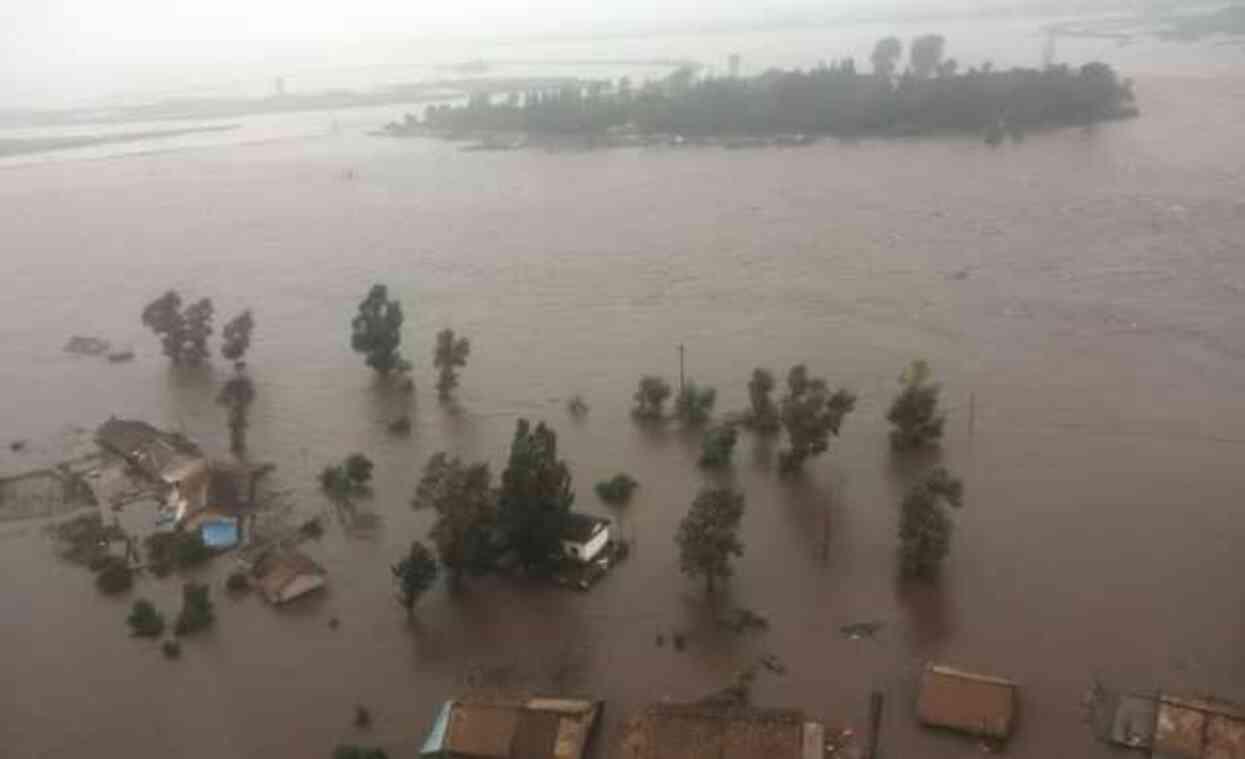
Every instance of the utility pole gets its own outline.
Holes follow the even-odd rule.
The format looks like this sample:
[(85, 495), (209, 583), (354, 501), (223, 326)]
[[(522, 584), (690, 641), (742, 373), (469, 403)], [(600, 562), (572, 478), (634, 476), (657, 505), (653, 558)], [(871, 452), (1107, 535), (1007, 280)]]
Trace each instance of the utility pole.
[(685, 348), (683, 344), (680, 344), (678, 348), (680, 364), (680, 394), (681, 396), (685, 394)]

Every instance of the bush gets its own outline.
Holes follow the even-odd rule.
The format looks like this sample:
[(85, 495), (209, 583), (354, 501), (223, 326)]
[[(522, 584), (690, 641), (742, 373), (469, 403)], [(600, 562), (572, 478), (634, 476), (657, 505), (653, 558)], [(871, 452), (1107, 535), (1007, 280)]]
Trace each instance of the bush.
[(183, 587), (183, 606), (176, 622), (174, 633), (179, 636), (190, 635), (210, 627), (214, 621), (214, 614), (213, 607), (208, 594), (209, 590), (206, 585), (192, 582), (188, 582)]
[(118, 594), (129, 590), (133, 584), (133, 573), (127, 562), (123, 559), (118, 557), (108, 557), (103, 561), (103, 565), (96, 575), (96, 587), (102, 592), (108, 594)]
[(165, 626), (165, 620), (150, 601), (139, 599), (134, 602), (131, 612), (127, 620), (134, 636), (153, 638), (159, 637), (163, 633)]
[(250, 587), (249, 578), (245, 571), (240, 570), (236, 570), (229, 575), (226, 581), (226, 590), (237, 593), (247, 591)]
[(731, 457), (737, 441), (737, 432), (734, 426), (728, 425), (721, 425), (709, 429), (705, 432), (702, 442), (702, 455), (699, 463), (702, 467), (711, 468), (723, 467), (730, 463)]
[(213, 556), (213, 551), (203, 542), (201, 534), (197, 531), (179, 531), (155, 533), (146, 538), (148, 560), (157, 574), (162, 576), (171, 568), (186, 569), (202, 564)]
[(180, 659), (181, 651), (180, 643), (175, 640), (165, 640), (161, 647), (162, 652), (166, 659)]
[(356, 487), (361, 487), (366, 485), (371, 479), (374, 466), (372, 461), (364, 455), (360, 453), (356, 453), (349, 456), (346, 460), (344, 466), (346, 474), (352, 484)]
[(614, 505), (621, 505), (628, 501), (638, 486), (638, 482), (626, 473), (620, 473), (611, 479), (596, 483), (595, 490), (598, 496), (602, 501)]

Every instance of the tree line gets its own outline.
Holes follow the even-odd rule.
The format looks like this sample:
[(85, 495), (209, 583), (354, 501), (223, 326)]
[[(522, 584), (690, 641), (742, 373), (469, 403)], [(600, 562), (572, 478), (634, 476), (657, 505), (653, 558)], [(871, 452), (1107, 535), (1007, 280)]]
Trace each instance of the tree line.
[(945, 38), (928, 34), (911, 42), (908, 67), (899, 72), (904, 43), (892, 36), (878, 42), (871, 57), (872, 71), (859, 71), (853, 58), (842, 59), (810, 70), (769, 70), (755, 77), (696, 77), (693, 69), (685, 68), (636, 89), (626, 77), (615, 83), (597, 82), (549, 91), (514, 93), (500, 102), (485, 92), (471, 97), (465, 105), (432, 106), (426, 111), (422, 126), (442, 133), (517, 132), (536, 134), (602, 135), (612, 130), (631, 129), (641, 133), (706, 136), (797, 134), (842, 136), (909, 135), (953, 131), (987, 132), (1000, 127), (1012, 130), (1087, 124), (1137, 115), (1131, 80), (1121, 81), (1112, 67), (1099, 61), (1074, 68), (1064, 65), (996, 70), (989, 63), (962, 71), (955, 59), (945, 57)]

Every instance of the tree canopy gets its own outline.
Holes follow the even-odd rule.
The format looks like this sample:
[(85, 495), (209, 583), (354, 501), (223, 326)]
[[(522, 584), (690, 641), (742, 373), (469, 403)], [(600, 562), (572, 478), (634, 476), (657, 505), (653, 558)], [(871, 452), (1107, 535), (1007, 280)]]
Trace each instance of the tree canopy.
[(716, 399), (716, 388), (701, 386), (694, 382), (688, 380), (678, 395), (675, 404), (675, 414), (679, 419), (688, 424), (697, 425), (705, 423), (711, 415)]
[(179, 636), (190, 635), (210, 627), (214, 621), (214, 612), (212, 603), (209, 597), (209, 590), (206, 584), (187, 582), (183, 587), (183, 605), (175, 624), (174, 633)]
[(962, 506), (963, 486), (961, 481), (950, 474), (947, 469), (940, 467), (933, 471), (907, 494), (902, 503), (899, 531), (900, 545), (899, 554), (902, 575), (913, 577), (929, 577), (935, 573), (949, 552), (953, 525), (943, 503), (957, 509)]
[(489, 466), (485, 463), (466, 465), (457, 457), (452, 458), (440, 451), (428, 460), (411, 505), (416, 509), (429, 508), (436, 512), (437, 517), (429, 533), (442, 563), (456, 580), (464, 572), (481, 573), (491, 568), (494, 557), (494, 532), (497, 520), (497, 494), (492, 487)]
[(672, 393), (671, 387), (663, 378), (646, 374), (639, 382), (638, 388), (633, 397), (636, 404), (633, 411), (634, 416), (640, 419), (650, 420), (661, 419), (664, 414), (664, 403)]
[(438, 333), (434, 356), (434, 365), (439, 371), (437, 387), (439, 397), (444, 400), (449, 398), (458, 384), (457, 369), (465, 366), (470, 352), (470, 341), (466, 338), (456, 337), (454, 331), (447, 328)]
[(926, 361), (919, 360), (913, 362), (900, 377), (901, 390), (894, 400), (887, 414), (887, 419), (893, 427), (890, 433), (891, 444), (897, 450), (909, 450), (936, 443), (941, 439), (946, 418), (938, 410), (938, 403), (941, 386), (930, 381), (931, 371)]
[(398, 564), (391, 567), (392, 574), (398, 586), (398, 602), (409, 614), (413, 613), (414, 606), (426, 591), (434, 584), (438, 574), (437, 564), (430, 551), (419, 541), (413, 541), (407, 555)]
[(389, 298), (387, 286), (376, 283), (359, 306), (357, 315), (353, 318), (351, 344), (354, 351), (364, 355), (366, 365), (384, 376), (397, 371), (408, 371), (410, 366), (400, 353), (404, 316), (401, 304), (398, 300)]
[(928, 78), (940, 69), (945, 45), (945, 38), (941, 35), (931, 34), (918, 37), (913, 40), (910, 50), (910, 64), (913, 75), (920, 79)]
[(799, 469), (808, 458), (824, 453), (828, 448), (830, 435), (838, 436), (844, 418), (855, 408), (856, 396), (843, 388), (831, 393), (825, 379), (809, 377), (806, 365), (796, 365), (788, 374), (788, 391), (781, 404), (781, 420), (788, 437), (788, 447), (780, 453), (780, 466), (785, 472)]
[(574, 499), (570, 472), (565, 462), (558, 458), (556, 433), (542, 422), (533, 429), (525, 418), (517, 422), (507, 467), (503, 473), (499, 501), (499, 516), (502, 529), (509, 544), (517, 553), (520, 560), (530, 571), (545, 572), (550, 570), (561, 549), (561, 534)]
[(890, 36), (877, 41), (871, 57), (871, 61), (875, 75), (889, 79), (894, 75), (898, 62), (902, 55), (903, 47), (902, 41), (896, 37)]
[(246, 310), (224, 325), (222, 332), (222, 343), (221, 352), (223, 357), (232, 361), (240, 361), (249, 349), (251, 342), (251, 338), (255, 323), (251, 310)]
[(702, 453), (700, 461), (700, 466), (708, 468), (719, 468), (728, 465), (738, 438), (736, 427), (728, 423), (712, 427), (705, 431), (702, 441)]
[(717, 581), (729, 578), (733, 572), (731, 560), (743, 554), (743, 546), (738, 537), (738, 531), (744, 511), (744, 500), (742, 495), (729, 489), (704, 489), (697, 495), (688, 513), (680, 523), (676, 536), (682, 572), (692, 578), (704, 577), (710, 594), (714, 591)]
[(212, 323), (214, 309), (211, 299), (204, 298), (184, 308), (181, 296), (173, 289), (145, 306), (141, 317), (142, 323), (160, 338), (164, 354), (175, 364), (200, 365), (209, 357), (207, 342), (213, 332)]
[(781, 426), (778, 409), (771, 395), (776, 385), (775, 378), (771, 372), (763, 368), (755, 368), (748, 385), (750, 405), (746, 423), (754, 429), (763, 432), (770, 432), (777, 431)]
[(249, 410), (255, 399), (256, 395), (254, 384), (248, 375), (240, 367), (235, 376), (226, 382), (218, 396), (217, 402), (227, 409), (227, 423), (230, 431), (231, 449), (235, 454), (242, 454), (246, 448), (246, 430), (249, 425)]

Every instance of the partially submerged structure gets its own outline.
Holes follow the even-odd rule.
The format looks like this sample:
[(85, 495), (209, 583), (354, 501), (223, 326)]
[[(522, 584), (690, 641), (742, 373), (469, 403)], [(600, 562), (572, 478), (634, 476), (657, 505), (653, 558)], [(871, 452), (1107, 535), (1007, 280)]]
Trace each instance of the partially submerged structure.
[(923, 671), (918, 702), (918, 718), (923, 724), (951, 729), (977, 736), (998, 740), (1007, 740), (1011, 735), (1015, 725), (1017, 713), (1017, 685), (1003, 678), (967, 672), (942, 665), (930, 664)]
[(190, 530), (199, 530), (207, 544), (219, 548), (233, 547), (239, 540), (242, 517), (249, 511), (252, 499), (250, 493), (254, 475), (242, 468), (228, 464), (200, 459), (184, 463), (165, 472), (163, 479), (171, 486), (166, 511), (175, 527)]
[(250, 573), (253, 584), (259, 589), (267, 601), (275, 605), (283, 604), (324, 587), (326, 583), (326, 572), (317, 563), (296, 549), (274, 546), (260, 554), (252, 564)]
[(97, 430), (96, 439), (101, 446), (121, 457), (152, 480), (158, 482), (166, 481), (165, 474), (204, 458), (200, 449), (183, 436), (162, 431), (145, 422), (133, 420), (118, 419), (114, 417), (106, 422)]
[(801, 711), (718, 705), (709, 703), (693, 704), (660, 703), (649, 706), (641, 715), (624, 725), (619, 742), (618, 759), (821, 759), (825, 755), (826, 733), (823, 723), (809, 720)]
[(584, 700), (533, 697), (529, 698), (462, 699), (445, 702), (419, 755), (427, 759), (459, 759), (463, 757), (474, 759), (582, 759), (601, 709), (601, 703)]
[(611, 536), (609, 519), (594, 516), (580, 512), (570, 512), (566, 517), (562, 529), (561, 540), (564, 556), (574, 561), (582, 563), (591, 563), (602, 553), (610, 542)]
[(1148, 750), (1154, 759), (1245, 759), (1245, 706), (1212, 699), (1192, 699), (1163, 694), (1150, 695), (1126, 695), (1117, 700), (1111, 717), (1109, 740), (1127, 747)]

